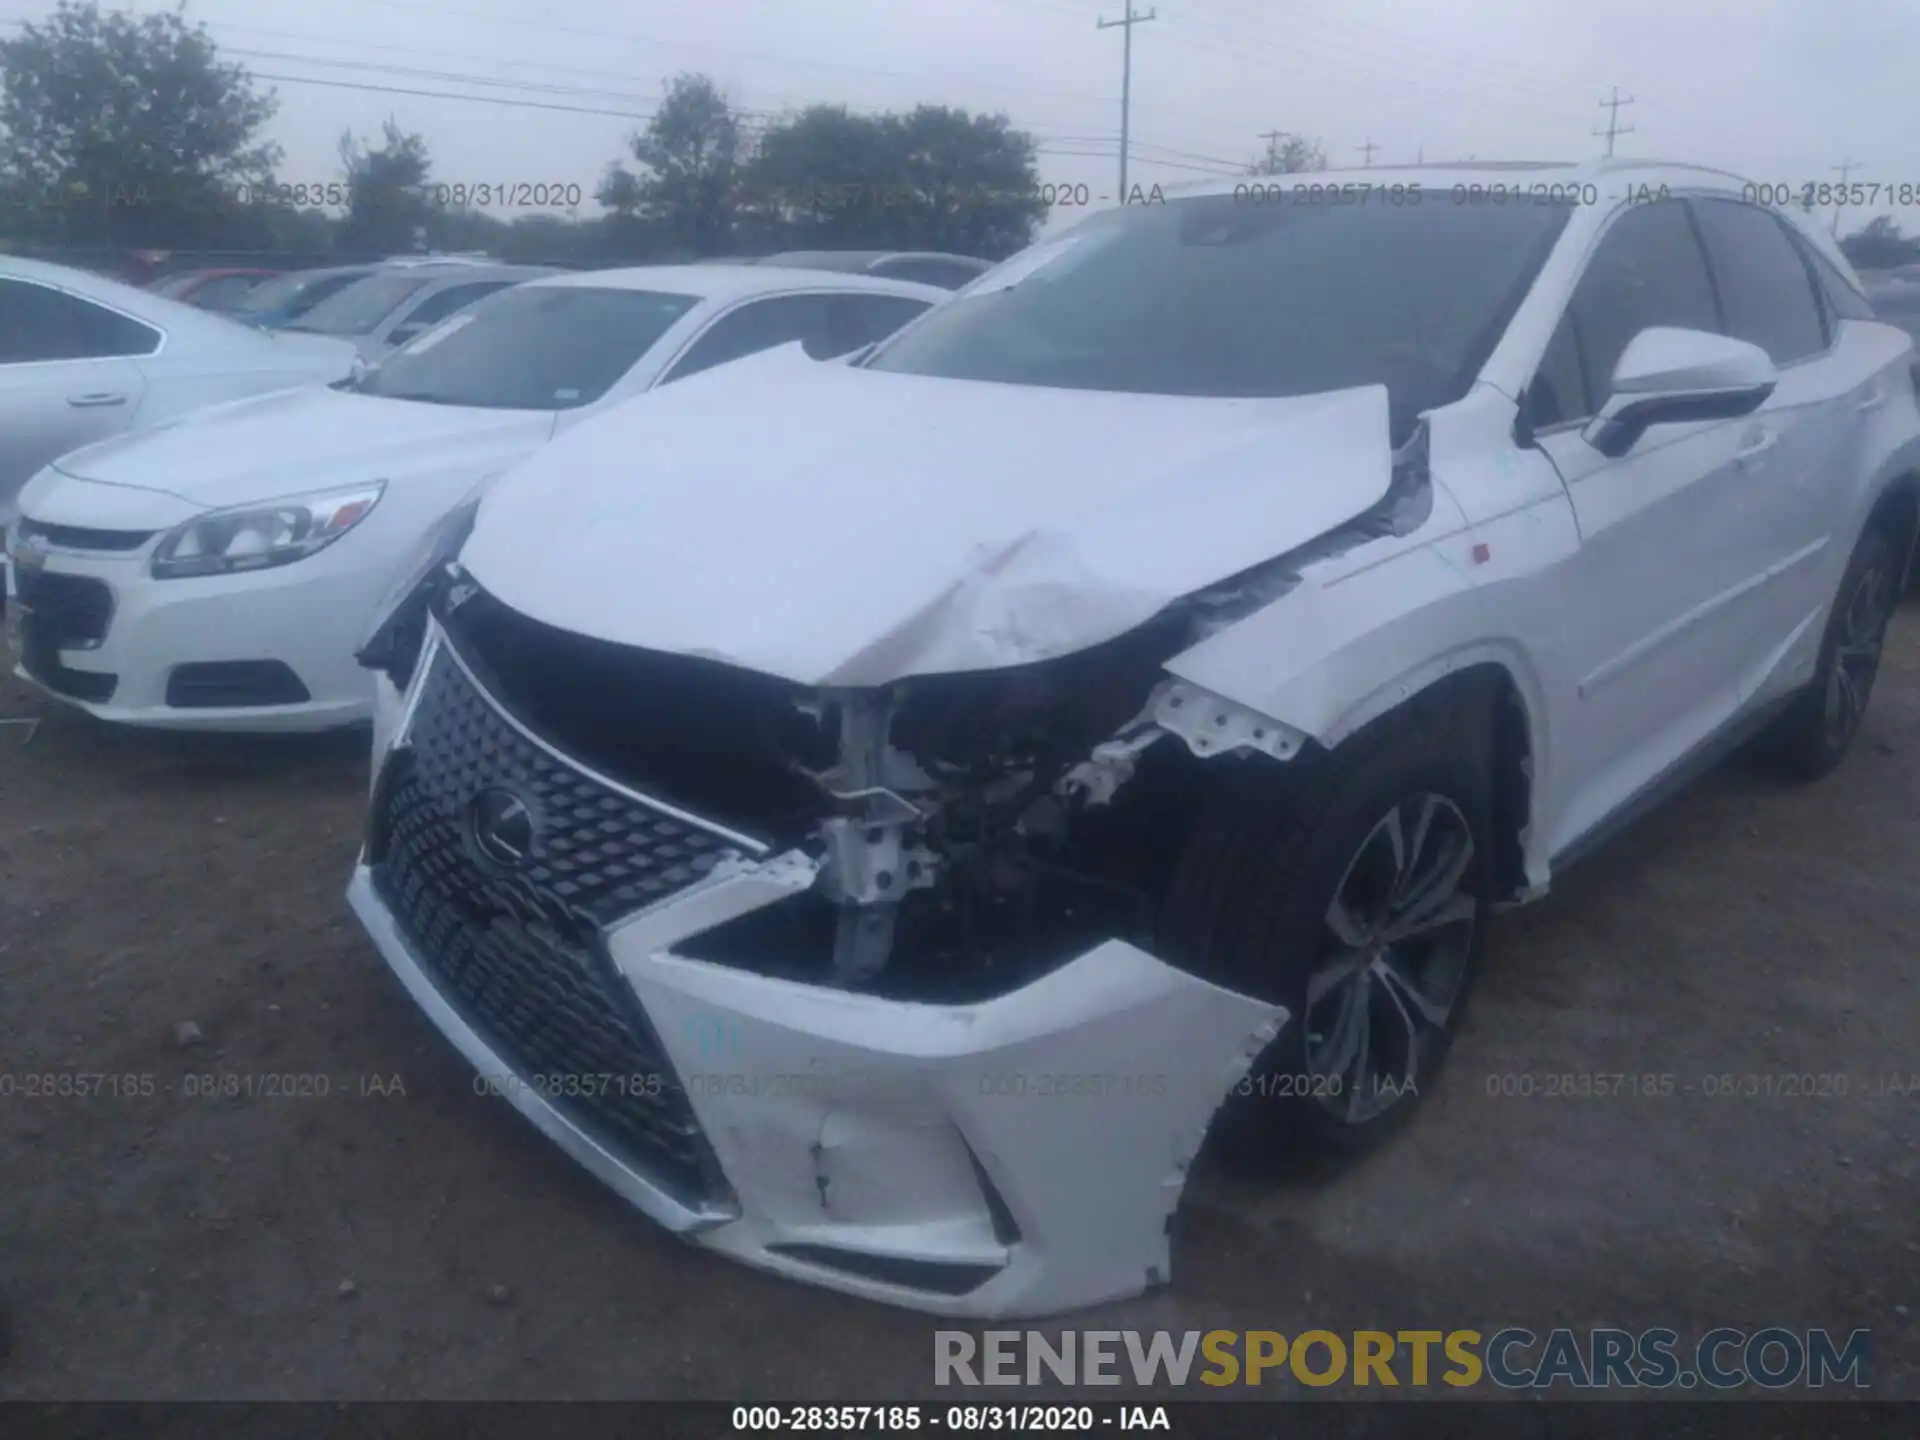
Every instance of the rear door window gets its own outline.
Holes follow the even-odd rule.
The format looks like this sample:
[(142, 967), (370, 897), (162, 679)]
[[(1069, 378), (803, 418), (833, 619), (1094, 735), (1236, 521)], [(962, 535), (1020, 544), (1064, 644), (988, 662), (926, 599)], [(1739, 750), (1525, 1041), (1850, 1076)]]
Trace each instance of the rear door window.
[(0, 363), (29, 363), (66, 360), (139, 357), (155, 352), (162, 336), (149, 326), (51, 287), (15, 280), (0, 280)]
[(1705, 242), (1724, 313), (1726, 334), (1759, 346), (1780, 366), (1821, 353), (1827, 346), (1825, 327), (1808, 268), (1780, 223), (1763, 209), (1730, 200), (1700, 199), (1691, 202)]
[(775, 297), (747, 302), (716, 320), (692, 345), (661, 382), (668, 383), (755, 353), (801, 340), (810, 356), (817, 359), (831, 358), (841, 340), (834, 332), (832, 303), (840, 297), (822, 294)]
[(876, 295), (845, 295), (837, 297), (834, 330), (835, 354), (844, 354), (882, 340), (930, 307), (928, 302), (900, 296)]

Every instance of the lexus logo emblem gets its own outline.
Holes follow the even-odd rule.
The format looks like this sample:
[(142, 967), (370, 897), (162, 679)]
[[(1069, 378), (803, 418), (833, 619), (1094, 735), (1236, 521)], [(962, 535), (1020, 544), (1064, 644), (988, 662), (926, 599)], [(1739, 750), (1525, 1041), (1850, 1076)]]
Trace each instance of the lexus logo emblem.
[(491, 786), (477, 794), (471, 805), (470, 823), (475, 844), (487, 858), (502, 866), (516, 867), (525, 863), (533, 852), (537, 833), (533, 815), (527, 803), (513, 791)]

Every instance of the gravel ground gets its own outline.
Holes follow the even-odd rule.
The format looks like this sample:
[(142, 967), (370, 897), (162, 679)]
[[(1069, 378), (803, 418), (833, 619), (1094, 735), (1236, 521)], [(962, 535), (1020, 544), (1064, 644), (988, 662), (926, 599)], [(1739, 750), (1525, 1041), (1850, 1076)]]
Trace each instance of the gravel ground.
[[(764, 1276), (668, 1239), (580, 1172), (499, 1102), (474, 1095), (471, 1072), (411, 1006), (347, 916), (340, 892), (357, 843), (368, 766), (363, 735), (289, 743), (117, 733), (3, 681), (0, 717), (38, 718), (38, 728), (0, 726), (0, 1072), (149, 1076), (150, 1094), (0, 1098), (0, 1396), (11, 1398), (932, 1398), (932, 1322)], [(1902, 612), (1860, 747), (1836, 776), (1810, 789), (1779, 788), (1734, 766), (1714, 775), (1497, 928), (1470, 1022), (1419, 1124), (1365, 1162), (1253, 1183), (1202, 1174), (1181, 1211), (1171, 1288), (1070, 1321), (1084, 1327), (1391, 1329), (1576, 1325), (1872, 1328), (1878, 1396), (1920, 1398), (1920, 1096), (1864, 1093), (1920, 1073), (1920, 606)], [(1595, 1072), (1675, 1076), (1667, 1097), (1497, 1096), (1503, 1077)], [(328, 1075), (327, 1098), (190, 1098), (187, 1076), (206, 1073)], [(1847, 1097), (1708, 1096), (1719, 1076), (1847, 1076)]]

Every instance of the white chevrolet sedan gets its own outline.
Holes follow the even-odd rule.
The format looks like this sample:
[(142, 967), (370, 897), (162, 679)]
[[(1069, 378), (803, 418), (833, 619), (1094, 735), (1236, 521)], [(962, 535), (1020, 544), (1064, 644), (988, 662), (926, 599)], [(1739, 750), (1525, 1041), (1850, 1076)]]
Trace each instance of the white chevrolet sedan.
[(816, 360), (844, 355), (878, 340), (949, 293), (904, 282), (743, 267), (689, 265), (565, 275), (503, 291), (444, 321), (359, 379), (209, 408), (173, 424), (67, 454), (25, 487), (11, 541), (24, 613), (22, 674), (52, 693), (109, 721), (188, 729), (312, 731), (365, 719), (372, 707), (373, 678), (353, 660), (370, 615), (411, 550), (479, 486), (582, 420), (643, 392), (759, 350), (798, 343)]
[(1619, 163), (1588, 167), (1375, 170), (1194, 189), (1104, 213), (995, 269), (852, 364), (798, 369), (765, 355), (602, 417), (535, 455), (489, 494), (454, 565), (425, 580), (425, 647), (368, 644), (399, 681), (351, 902), (392, 969), (490, 1087), (645, 1213), (693, 1241), (785, 1275), (949, 1316), (1035, 1315), (1118, 1298), (1168, 1279), (1174, 1212), (1202, 1141), (1363, 1148), (1416, 1113), (1459, 1026), (1495, 906), (1540, 897), (1575, 858), (1700, 765), (1750, 737), (1776, 772), (1809, 779), (1839, 764), (1861, 729), (1920, 501), (1920, 421), (1906, 333), (1875, 321), (1847, 261), (1805, 218), (1748, 204), (1754, 188), (1713, 170)]
[(105, 438), (163, 422), (198, 407), (239, 397), (345, 377), (356, 355), (351, 343), (319, 336), (272, 336), (193, 307), (83, 271), (0, 255), (0, 528), (11, 518), (19, 489), (36, 472), (63, 453)]

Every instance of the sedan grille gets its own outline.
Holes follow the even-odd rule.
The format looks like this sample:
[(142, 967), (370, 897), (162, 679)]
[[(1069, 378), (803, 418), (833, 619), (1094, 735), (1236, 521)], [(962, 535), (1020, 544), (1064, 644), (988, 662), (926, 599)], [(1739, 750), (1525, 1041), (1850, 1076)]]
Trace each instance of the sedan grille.
[(696, 883), (722, 861), (749, 853), (694, 819), (654, 807), (562, 758), (508, 717), (442, 645), (431, 662), (404, 747), (390, 758), (376, 799), (369, 849), (375, 884), (415, 954), (448, 1001), (518, 1075), (632, 1167), (689, 1205), (729, 1201), (727, 1186), (664, 1048), (631, 988), (618, 974), (599, 936), (601, 926)]
[(20, 540), (35, 538), (44, 540), (51, 546), (79, 551), (127, 552), (139, 549), (158, 532), (151, 530), (114, 530), (43, 523), (21, 516), (17, 522)]
[(113, 611), (112, 593), (104, 581), (91, 577), (16, 566), (16, 584), (20, 606), (31, 613), (43, 641), (52, 648), (95, 648), (106, 638)]

